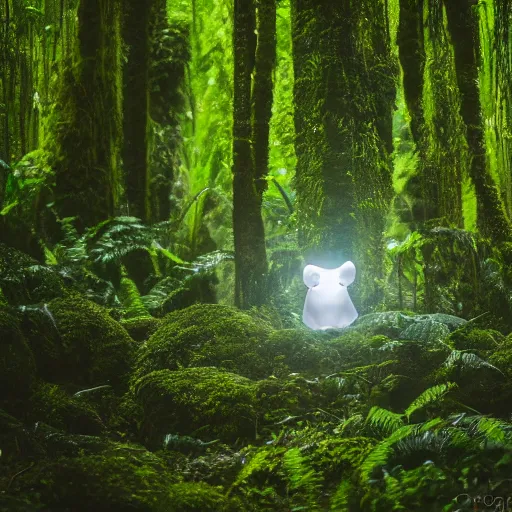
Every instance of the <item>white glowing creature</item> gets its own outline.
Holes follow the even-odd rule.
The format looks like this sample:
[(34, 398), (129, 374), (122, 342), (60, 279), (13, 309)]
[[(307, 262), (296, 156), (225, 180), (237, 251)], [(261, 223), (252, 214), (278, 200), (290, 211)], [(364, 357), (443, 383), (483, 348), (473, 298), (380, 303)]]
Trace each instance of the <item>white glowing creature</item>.
[(326, 269), (312, 265), (307, 265), (304, 270), (303, 275), (304, 282), (309, 289), (306, 296), (303, 313), (303, 322), (312, 329), (316, 330), (332, 328), (343, 328), (354, 322), (358, 314), (350, 298), (347, 288), (355, 279), (356, 269), (352, 262), (348, 261), (340, 267), (333, 269)]

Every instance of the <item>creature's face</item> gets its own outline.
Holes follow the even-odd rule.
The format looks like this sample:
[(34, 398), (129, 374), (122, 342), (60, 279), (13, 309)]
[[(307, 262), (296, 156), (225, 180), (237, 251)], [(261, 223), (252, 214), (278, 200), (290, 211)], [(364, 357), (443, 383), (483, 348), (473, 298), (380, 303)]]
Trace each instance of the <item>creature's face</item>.
[(339, 328), (347, 326), (355, 320), (358, 315), (348, 294), (347, 287), (355, 280), (355, 267), (352, 262), (347, 262), (337, 269), (325, 269), (309, 264), (304, 270), (304, 282), (309, 289), (306, 298), (303, 315), (303, 322), (313, 329)]

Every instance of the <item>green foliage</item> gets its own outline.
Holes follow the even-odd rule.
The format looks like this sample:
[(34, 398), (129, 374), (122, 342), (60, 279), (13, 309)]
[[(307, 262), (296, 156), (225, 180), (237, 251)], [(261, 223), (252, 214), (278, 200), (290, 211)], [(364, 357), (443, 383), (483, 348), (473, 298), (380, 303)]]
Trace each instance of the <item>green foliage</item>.
[(8, 303), (14, 306), (21, 305), (28, 305), (50, 300), (56, 297), (62, 296), (64, 292), (64, 284), (62, 279), (53, 268), (43, 265), (24, 253), (0, 243), (0, 285), (2, 289), (2, 293)]

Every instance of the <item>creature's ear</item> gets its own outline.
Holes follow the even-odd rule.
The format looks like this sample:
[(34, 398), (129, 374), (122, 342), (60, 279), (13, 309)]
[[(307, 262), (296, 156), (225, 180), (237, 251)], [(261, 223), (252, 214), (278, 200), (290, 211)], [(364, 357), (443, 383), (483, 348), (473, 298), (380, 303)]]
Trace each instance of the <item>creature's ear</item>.
[(316, 266), (312, 265), (308, 265), (304, 268), (303, 275), (303, 279), (306, 286), (310, 288), (317, 286), (320, 282), (320, 268)]
[(354, 280), (356, 275), (356, 269), (354, 265), (351, 261), (348, 261), (342, 265), (339, 269), (339, 276), (340, 282), (343, 286), (347, 286), (351, 284)]

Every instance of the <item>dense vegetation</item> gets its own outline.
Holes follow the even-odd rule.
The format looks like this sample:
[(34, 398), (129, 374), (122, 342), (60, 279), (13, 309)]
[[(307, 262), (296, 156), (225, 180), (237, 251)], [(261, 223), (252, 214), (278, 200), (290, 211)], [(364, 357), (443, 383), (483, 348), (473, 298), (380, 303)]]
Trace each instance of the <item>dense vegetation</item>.
[[(348, 512), (508, 510), (512, 502), (512, 119), (512, 0), (147, 0), (0, 0), (0, 511), (325, 511)], [(359, 272), (349, 292), (361, 316), (347, 329), (312, 331), (300, 322), (305, 293), (301, 272), (306, 263), (334, 267), (352, 259)]]

